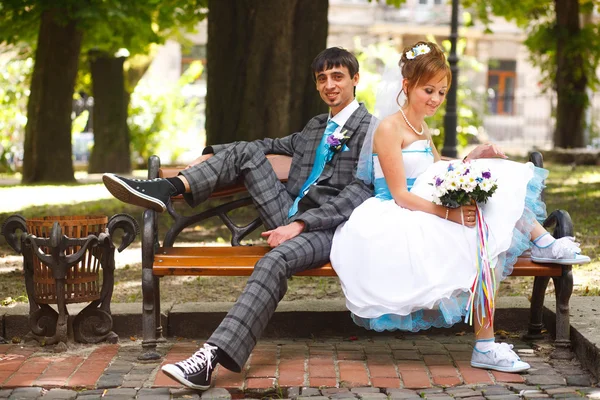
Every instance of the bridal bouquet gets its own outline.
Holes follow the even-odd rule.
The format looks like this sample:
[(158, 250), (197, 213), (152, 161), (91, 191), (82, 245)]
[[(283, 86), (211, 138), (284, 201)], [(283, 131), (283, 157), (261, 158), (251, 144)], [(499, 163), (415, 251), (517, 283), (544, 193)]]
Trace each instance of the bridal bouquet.
[(435, 186), (434, 201), (436, 204), (445, 206), (451, 208), (457, 208), (464, 205), (475, 203), (484, 204), (493, 194), (497, 188), (496, 180), (492, 179), (492, 172), (477, 167), (476, 163), (465, 162), (461, 161), (453, 161), (448, 164), (447, 169), (443, 175), (434, 177), (434, 182), (430, 184)]
[[(453, 161), (449, 163), (446, 172), (440, 176), (435, 176), (432, 184), (435, 188), (434, 200), (436, 204), (451, 208), (457, 208), (463, 205), (486, 203), (498, 187), (496, 181), (489, 170), (480, 168), (474, 163), (459, 161)], [(494, 298), (496, 290), (494, 267), (490, 262), (488, 247), (488, 228), (480, 208), (476, 205), (476, 219), (477, 241), (476, 267), (477, 273), (470, 290), (471, 294), (467, 304), (465, 322), (472, 324), (474, 315), (478, 315), (480, 326), (491, 326), (494, 313)]]

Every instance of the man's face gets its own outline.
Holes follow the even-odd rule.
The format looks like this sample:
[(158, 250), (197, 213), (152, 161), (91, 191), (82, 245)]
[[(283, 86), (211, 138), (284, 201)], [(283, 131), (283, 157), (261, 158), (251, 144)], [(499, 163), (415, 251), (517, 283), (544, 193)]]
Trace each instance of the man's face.
[(330, 107), (332, 116), (336, 115), (340, 111), (353, 101), (354, 97), (354, 88), (358, 83), (360, 74), (356, 73), (352, 78), (346, 66), (340, 66), (325, 70), (316, 74), (316, 86), (323, 101)]

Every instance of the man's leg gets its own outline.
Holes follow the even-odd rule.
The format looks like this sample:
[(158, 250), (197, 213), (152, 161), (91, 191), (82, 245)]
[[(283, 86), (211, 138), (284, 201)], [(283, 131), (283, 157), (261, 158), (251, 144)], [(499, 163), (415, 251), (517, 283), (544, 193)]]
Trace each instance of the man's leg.
[(243, 292), (222, 322), (211, 336), (207, 342), (218, 347), (227, 357), (219, 357), (219, 363), (231, 370), (239, 372), (248, 358), (258, 339), (266, 327), (280, 301), (287, 291), (287, 279), (296, 273), (320, 266), (329, 261), (333, 230), (304, 233), (278, 246), (265, 255), (256, 265)]
[(287, 219), (287, 214), (292, 204), (293, 200), (283, 184), (278, 179), (270, 163), (261, 149), (251, 142), (241, 142), (229, 146), (205, 161), (181, 172), (189, 183), (192, 192), (184, 194), (186, 200), (193, 208), (206, 200), (216, 189), (233, 185), (242, 179), (257, 208), (263, 222), (267, 230), (273, 229), (284, 224)]
[[(180, 172), (190, 185), (191, 193), (184, 194), (186, 201), (194, 207), (206, 200), (216, 189), (233, 185), (242, 180), (245, 184), (267, 229), (273, 229), (284, 224), (287, 219), (287, 213), (292, 204), (293, 200), (283, 184), (279, 180), (262, 150), (252, 143), (240, 142), (229, 146), (203, 162)], [(116, 198), (124, 202), (163, 212), (171, 196), (178, 194), (174, 185), (166, 179), (159, 178), (151, 180), (128, 179), (112, 174), (104, 174), (103, 180), (106, 187)]]
[(161, 368), (165, 373), (188, 387), (204, 390), (210, 387), (212, 371), (218, 363), (233, 371), (240, 372), (255, 345), (271, 318), (279, 302), (287, 292), (287, 279), (296, 273), (319, 266), (328, 261), (334, 230), (303, 233), (287, 241), (273, 249), (258, 262), (243, 292), (222, 322), (202, 348), (187, 359), (173, 364), (166, 364)]

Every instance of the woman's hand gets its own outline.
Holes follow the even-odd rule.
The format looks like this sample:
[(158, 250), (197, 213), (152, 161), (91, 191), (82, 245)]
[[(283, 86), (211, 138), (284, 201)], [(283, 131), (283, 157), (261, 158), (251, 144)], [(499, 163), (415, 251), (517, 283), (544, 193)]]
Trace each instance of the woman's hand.
[(493, 144), (485, 144), (483, 145), (479, 145), (474, 149), (465, 157), (465, 161), (470, 160), (485, 158), (504, 158), (504, 159), (508, 158), (501, 149), (497, 146)]
[(452, 209), (448, 209), (448, 220), (463, 225), (467, 227), (472, 228), (476, 226), (476, 205), (466, 205), (458, 208)]

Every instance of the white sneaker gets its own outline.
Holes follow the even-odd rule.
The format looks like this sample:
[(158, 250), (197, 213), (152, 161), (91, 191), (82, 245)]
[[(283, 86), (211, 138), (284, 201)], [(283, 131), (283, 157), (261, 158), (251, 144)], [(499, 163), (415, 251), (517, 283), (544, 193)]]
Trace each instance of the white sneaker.
[(546, 247), (540, 247), (533, 243), (531, 250), (531, 261), (538, 263), (551, 263), (565, 265), (583, 264), (591, 262), (590, 257), (580, 254), (581, 250), (578, 243), (574, 241), (574, 238), (570, 236), (566, 236), (556, 240)]
[(503, 372), (515, 373), (524, 371), (530, 368), (529, 364), (522, 361), (516, 353), (512, 350), (513, 346), (506, 343), (495, 343), (495, 346), (491, 349), (485, 352), (480, 351), (474, 348), (471, 360), (471, 366), (477, 368), (490, 369)]

